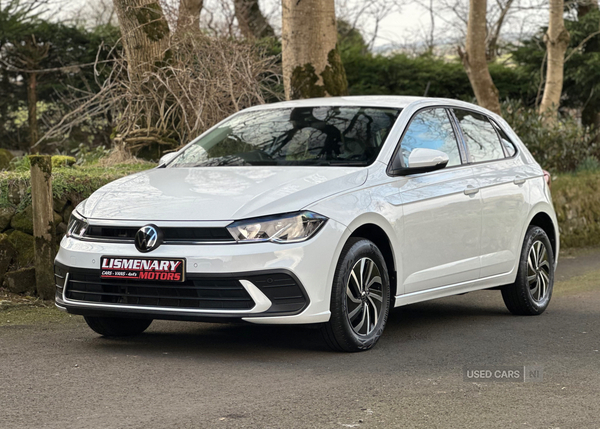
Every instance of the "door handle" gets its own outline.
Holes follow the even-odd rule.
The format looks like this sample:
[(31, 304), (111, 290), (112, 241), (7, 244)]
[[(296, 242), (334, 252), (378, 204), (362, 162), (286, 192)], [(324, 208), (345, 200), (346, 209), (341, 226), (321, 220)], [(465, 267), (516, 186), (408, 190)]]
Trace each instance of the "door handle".
[(474, 195), (478, 193), (479, 192), (479, 188), (476, 188), (470, 185), (468, 185), (464, 192), (465, 195)]
[(521, 185), (525, 183), (527, 179), (523, 177), (517, 176), (513, 181), (515, 185)]

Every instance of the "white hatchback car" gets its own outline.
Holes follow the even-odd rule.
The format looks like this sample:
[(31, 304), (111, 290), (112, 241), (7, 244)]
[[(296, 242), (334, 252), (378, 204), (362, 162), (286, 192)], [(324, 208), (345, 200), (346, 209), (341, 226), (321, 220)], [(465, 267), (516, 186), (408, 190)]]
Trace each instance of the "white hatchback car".
[(502, 117), (474, 105), (446, 99), (403, 97), (344, 97), (285, 102), (246, 109), (221, 122), (176, 153), (165, 156), (158, 168), (126, 177), (101, 188), (75, 209), (55, 262), (57, 307), (83, 316), (93, 331), (109, 336), (141, 334), (154, 319), (210, 321), (243, 321), (261, 324), (319, 324), (329, 345), (338, 350), (355, 351), (372, 348), (383, 332), (390, 308), (481, 289), (500, 288), (508, 309), (514, 314), (533, 315), (542, 313), (550, 302), (559, 243), (557, 222), (543, 170)]

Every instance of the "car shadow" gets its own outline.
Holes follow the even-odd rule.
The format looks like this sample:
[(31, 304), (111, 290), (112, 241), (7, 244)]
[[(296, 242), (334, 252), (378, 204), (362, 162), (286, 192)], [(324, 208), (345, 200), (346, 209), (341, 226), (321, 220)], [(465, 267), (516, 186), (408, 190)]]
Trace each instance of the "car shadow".
[(195, 355), (202, 354), (242, 355), (249, 356), (259, 353), (294, 351), (317, 352), (329, 352), (327, 346), (321, 339), (321, 333), (317, 327), (256, 325), (241, 323), (213, 324), (186, 322), (155, 321), (144, 334), (126, 338), (98, 337), (92, 345), (110, 351), (128, 351), (133, 353), (162, 351), (164, 353), (191, 354)]
[[(90, 346), (109, 352), (117, 352), (131, 354), (152, 353), (202, 356), (202, 355), (243, 358), (254, 358), (260, 355), (269, 356), (276, 352), (280, 353), (293, 352), (296, 358), (299, 354), (332, 353), (322, 338), (319, 326), (287, 325), (256, 325), (245, 323), (214, 324), (187, 322), (155, 321), (144, 334), (132, 337), (122, 338), (97, 337), (89, 342)], [(409, 305), (394, 309), (390, 313), (383, 339), (389, 340), (402, 341), (426, 330), (428, 335), (447, 332), (463, 328), (465, 324), (484, 321), (493, 324), (493, 319), (503, 319), (511, 316), (494, 292), (478, 292), (464, 296), (452, 297)]]

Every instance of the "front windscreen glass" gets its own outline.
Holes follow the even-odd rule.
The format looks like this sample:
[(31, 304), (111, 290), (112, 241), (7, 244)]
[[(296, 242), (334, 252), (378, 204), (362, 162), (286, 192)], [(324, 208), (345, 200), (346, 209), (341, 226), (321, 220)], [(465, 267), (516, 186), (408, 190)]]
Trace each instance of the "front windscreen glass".
[(189, 146), (169, 167), (226, 166), (270, 166), (274, 165), (337, 166), (364, 166), (374, 162), (386, 138), (400, 113), (400, 109), (364, 107), (330, 107), (317, 107), (278, 108), (242, 113), (231, 118)]

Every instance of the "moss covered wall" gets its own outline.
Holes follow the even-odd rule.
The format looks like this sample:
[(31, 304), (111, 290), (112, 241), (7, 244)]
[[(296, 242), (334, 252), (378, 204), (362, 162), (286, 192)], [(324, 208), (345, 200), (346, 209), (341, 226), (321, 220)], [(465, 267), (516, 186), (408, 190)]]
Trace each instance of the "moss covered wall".
[[(32, 269), (34, 257), (33, 216), (31, 201), (31, 191), (28, 171), (8, 171), (0, 172), (0, 287), (4, 287), (15, 293), (32, 293), (35, 289), (35, 281), (31, 284)], [(155, 166), (149, 163), (115, 165), (108, 168), (98, 166), (68, 167), (71, 161), (62, 159), (53, 163), (52, 179), (53, 195), (54, 226), (56, 230), (56, 248), (66, 231), (69, 218), (73, 209), (98, 188), (112, 181), (125, 176)]]

